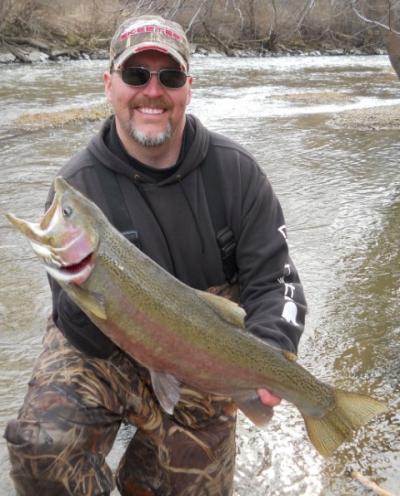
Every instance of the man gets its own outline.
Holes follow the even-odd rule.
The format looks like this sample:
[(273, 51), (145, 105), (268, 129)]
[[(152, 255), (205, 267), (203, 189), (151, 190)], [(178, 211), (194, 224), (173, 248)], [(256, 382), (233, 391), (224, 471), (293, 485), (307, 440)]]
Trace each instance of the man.
[[(306, 306), (300, 281), (288, 253), (284, 221), (280, 206), (264, 174), (249, 154), (235, 143), (204, 128), (196, 118), (185, 113), (192, 93), (192, 79), (189, 75), (189, 45), (181, 26), (156, 16), (143, 16), (125, 21), (118, 29), (111, 42), (109, 71), (104, 74), (105, 92), (115, 114), (106, 120), (99, 134), (61, 170), (61, 175), (99, 205), (118, 229), (154, 260), (188, 285), (237, 299), (246, 310), (246, 329), (273, 346), (295, 352), (304, 324)], [(129, 422), (138, 428), (118, 467), (116, 481), (121, 495), (199, 496), (204, 495), (226, 496), (232, 494), (235, 453), (236, 408), (228, 398), (213, 397), (182, 387), (181, 398), (172, 416), (162, 411), (154, 395), (148, 373), (100, 332), (52, 279), (53, 311), (44, 340), (44, 348), (35, 366), (27, 395), (17, 418), (8, 424), (5, 435), (8, 443), (14, 483), (19, 495), (86, 496), (109, 495), (114, 486), (114, 478), (105, 461), (122, 421)], [(272, 408), (281, 400), (266, 390), (259, 390), (254, 402)]]

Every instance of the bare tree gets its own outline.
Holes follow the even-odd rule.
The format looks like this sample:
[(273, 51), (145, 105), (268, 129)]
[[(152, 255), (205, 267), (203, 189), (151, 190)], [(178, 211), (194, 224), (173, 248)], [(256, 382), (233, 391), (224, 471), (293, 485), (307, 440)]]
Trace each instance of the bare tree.
[(315, 6), (315, 0), (306, 0), (306, 1), (301, 11), (296, 23), (295, 30), (296, 31), (300, 28), (303, 23), (305, 18), (313, 7)]
[(400, 36), (400, 32), (395, 30), (392, 25), (393, 21), (394, 13), (399, 11), (400, 5), (400, 1), (394, 2), (390, 0), (386, 0), (387, 7), (383, 15), (380, 19), (372, 19), (367, 16), (363, 14), (360, 8), (360, 0), (351, 0), (351, 3), (353, 11), (360, 19), (367, 23), (369, 23), (394, 33)]
[(207, 2), (207, 0), (203, 0), (200, 4), (198, 8), (194, 14), (192, 16), (185, 30), (186, 34), (191, 31), (191, 30), (197, 19), (200, 13), (203, 9), (205, 6)]
[(352, 8), (355, 14), (363, 21), (377, 26), (386, 31), (386, 43), (388, 51), (389, 59), (398, 77), (400, 78), (400, 33), (398, 26), (400, 15), (400, 1), (386, 0), (386, 4), (384, 12), (381, 15), (379, 19), (374, 19), (369, 17), (363, 12), (361, 10), (360, 2), (356, 0), (351, 0)]
[(70, 46), (105, 46), (117, 24), (129, 16), (150, 13), (154, 13), (176, 20), (182, 24), (190, 40), (208, 46), (224, 47), (226, 52), (233, 53), (237, 49), (275, 50), (293, 46), (303, 49), (312, 48), (344, 44), (364, 46), (382, 41), (382, 32), (388, 32), (388, 38), (400, 35), (400, 0), (89, 0), (85, 2), (81, 0), (0, 0), (0, 36), (20, 36), (41, 38)]

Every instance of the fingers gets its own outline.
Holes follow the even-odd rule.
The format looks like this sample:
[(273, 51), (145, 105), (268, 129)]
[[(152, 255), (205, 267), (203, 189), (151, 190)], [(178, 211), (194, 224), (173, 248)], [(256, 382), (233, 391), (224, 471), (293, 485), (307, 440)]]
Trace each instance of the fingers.
[(281, 402), (281, 398), (271, 393), (271, 392), (266, 389), (258, 389), (257, 392), (262, 403), (266, 405), (267, 406), (274, 407), (280, 404)]

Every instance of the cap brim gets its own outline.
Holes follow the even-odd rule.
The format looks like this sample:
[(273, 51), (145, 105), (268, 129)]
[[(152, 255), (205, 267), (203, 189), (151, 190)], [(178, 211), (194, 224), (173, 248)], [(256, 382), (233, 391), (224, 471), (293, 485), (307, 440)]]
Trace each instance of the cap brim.
[(120, 69), (123, 64), (131, 57), (136, 54), (144, 51), (148, 51), (153, 50), (170, 55), (174, 59), (175, 59), (186, 72), (188, 70), (187, 63), (183, 57), (174, 49), (168, 45), (152, 41), (150, 42), (145, 42), (134, 46), (128, 47), (113, 61), (113, 65), (116, 69)]

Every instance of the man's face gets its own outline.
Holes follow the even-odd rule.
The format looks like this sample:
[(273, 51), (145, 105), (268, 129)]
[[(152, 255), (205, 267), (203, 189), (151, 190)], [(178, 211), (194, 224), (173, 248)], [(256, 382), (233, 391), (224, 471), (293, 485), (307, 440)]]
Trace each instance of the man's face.
[[(184, 86), (180, 88), (167, 88), (160, 83), (157, 76), (153, 75), (148, 83), (143, 86), (131, 86), (123, 82), (120, 72), (107, 73), (104, 77), (106, 95), (114, 109), (118, 131), (123, 134), (123, 138), (130, 139), (143, 146), (147, 147), (158, 146), (168, 142), (173, 137), (182, 134), (185, 123), (185, 115), (186, 107), (190, 101), (192, 80), (188, 77)], [(124, 63), (124, 67), (137, 66), (143, 67), (151, 71), (168, 68), (179, 69), (178, 63), (168, 55), (157, 51), (146, 51), (134, 55)]]

